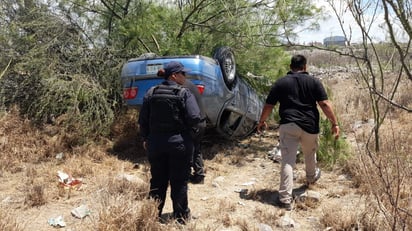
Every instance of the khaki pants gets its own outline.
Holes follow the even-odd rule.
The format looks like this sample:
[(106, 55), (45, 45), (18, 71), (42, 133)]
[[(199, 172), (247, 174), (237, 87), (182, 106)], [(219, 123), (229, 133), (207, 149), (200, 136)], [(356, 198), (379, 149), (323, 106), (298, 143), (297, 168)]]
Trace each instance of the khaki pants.
[(306, 176), (307, 180), (311, 180), (315, 177), (316, 165), (316, 153), (318, 146), (318, 134), (311, 134), (304, 131), (299, 126), (294, 123), (289, 123), (280, 125), (279, 132), (280, 146), (282, 158), (281, 165), (279, 196), (280, 201), (284, 203), (291, 203), (293, 198), (292, 199), (293, 181), (293, 169), (296, 163), (296, 157), (298, 149), (299, 143), (301, 146), (301, 150), (304, 156), (305, 164)]

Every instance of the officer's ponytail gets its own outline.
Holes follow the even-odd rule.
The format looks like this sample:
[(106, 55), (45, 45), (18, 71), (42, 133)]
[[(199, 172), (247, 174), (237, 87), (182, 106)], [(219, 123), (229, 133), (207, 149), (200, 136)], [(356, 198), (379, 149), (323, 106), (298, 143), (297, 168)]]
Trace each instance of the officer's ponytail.
[(170, 76), (166, 76), (166, 73), (164, 69), (159, 69), (157, 73), (157, 76), (162, 77), (165, 79), (166, 79)]

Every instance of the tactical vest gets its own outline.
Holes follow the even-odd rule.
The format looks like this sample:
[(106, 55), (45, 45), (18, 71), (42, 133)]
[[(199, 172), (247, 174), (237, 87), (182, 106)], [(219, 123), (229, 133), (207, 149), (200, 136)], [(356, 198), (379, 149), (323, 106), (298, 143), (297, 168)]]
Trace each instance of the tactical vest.
[(150, 100), (149, 106), (150, 114), (150, 122), (149, 120), (150, 128), (150, 133), (154, 134), (165, 133), (179, 133), (185, 131), (184, 116), (185, 109), (184, 98), (184, 89), (178, 85), (162, 85), (157, 86), (150, 89), (149, 95), (151, 95)]

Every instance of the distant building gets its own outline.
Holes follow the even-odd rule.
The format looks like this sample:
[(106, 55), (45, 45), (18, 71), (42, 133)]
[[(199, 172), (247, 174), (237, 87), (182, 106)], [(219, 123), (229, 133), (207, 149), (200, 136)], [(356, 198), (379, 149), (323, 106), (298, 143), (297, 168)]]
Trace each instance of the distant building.
[(324, 46), (328, 47), (329, 46), (346, 46), (346, 40), (344, 36), (332, 36), (324, 39), (323, 42)]

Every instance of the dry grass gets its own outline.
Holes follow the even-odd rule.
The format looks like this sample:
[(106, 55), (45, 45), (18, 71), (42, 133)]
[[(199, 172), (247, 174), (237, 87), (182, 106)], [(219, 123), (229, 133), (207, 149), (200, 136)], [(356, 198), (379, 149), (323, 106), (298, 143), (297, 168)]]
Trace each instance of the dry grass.
[(314, 198), (305, 198), (305, 200), (301, 201), (297, 201), (295, 206), (300, 209), (305, 210), (309, 210), (317, 208), (320, 206), (321, 202), (313, 199)]
[[(90, 205), (91, 214), (80, 222), (73, 217), (64, 216), (71, 230), (259, 230), (259, 224), (265, 224), (277, 230), (278, 220), (288, 214), (275, 206), (279, 176), (279, 165), (266, 159), (267, 152), (276, 144), (276, 133), (258, 137), (253, 136), (240, 142), (219, 140), (208, 136), (204, 148), (207, 177), (204, 185), (190, 187), (189, 205), (194, 213), (200, 212), (200, 217), (182, 227), (166, 217), (163, 223), (157, 221), (157, 202), (148, 199), (149, 166), (137, 134), (137, 111), (128, 111), (112, 128), (111, 140), (102, 139), (97, 145), (92, 143), (72, 147), (66, 142), (67, 134), (60, 134), (56, 127), (35, 128), (30, 122), (19, 117), (18, 110), (5, 113), (0, 119), (0, 179), (2, 183), (0, 187), (0, 230), (44, 230), (46, 219), (83, 204)], [(369, 138), (370, 127), (366, 122), (354, 129), (354, 121), (367, 121), (371, 114), (364, 92), (351, 87), (353, 83), (350, 79), (334, 80), (332, 88), (334, 103), (345, 138), (354, 145), (356, 153), (343, 169), (330, 174), (324, 171), (320, 183), (309, 189), (323, 193), (321, 201), (308, 200), (297, 202), (291, 216), (302, 226), (299, 230), (316, 230), (328, 228), (332, 230), (387, 230), (394, 226), (398, 230), (411, 228), (412, 198), (411, 146), (412, 140), (411, 114), (392, 108), (381, 130), (381, 151), (377, 153), (365, 148)], [(66, 172), (75, 178), (80, 178), (84, 181), (80, 188), (69, 190), (58, 187), (56, 173), (60, 170)], [(395, 97), (405, 104), (411, 103), (407, 96), (411, 86), (403, 84), (401, 90), (408, 90)], [(337, 175), (344, 175), (351, 178), (351, 184), (342, 185)], [(311, 225), (307, 217), (319, 216), (319, 222)], [(304, 175), (295, 182), (297, 186), (304, 183)], [(23, 222), (24, 217), (37, 217), (29, 222)], [(246, 182), (250, 182), (253, 177), (253, 186), (241, 186)], [(56, 159), (57, 153), (63, 153), (63, 159)], [(233, 192), (241, 188), (247, 188), (243, 193)]]
[(27, 206), (31, 207), (35, 207), (40, 206), (46, 204), (47, 200), (45, 196), (45, 191), (44, 182), (39, 181), (39, 177), (36, 169), (32, 166), (28, 166), (26, 169), (26, 181), (23, 187), (23, 192), (25, 193), (24, 200), (24, 204)]
[(27, 187), (26, 192), (25, 200), (25, 204), (32, 207), (44, 205), (46, 203), (45, 192), (44, 186), (41, 184), (37, 185), (31, 185)]
[[(346, 167), (347, 173), (352, 176), (353, 186), (358, 188), (359, 193), (366, 196), (369, 205), (355, 213), (339, 214), (338, 212), (326, 213), (323, 219), (325, 226), (336, 224), (332, 227), (338, 226), (337, 230), (346, 230), (358, 227), (368, 230), (386, 230), (390, 229), (401, 230), (411, 228), (412, 218), (411, 207), (408, 202), (412, 196), (410, 192), (412, 183), (412, 174), (411, 170), (412, 160), (410, 154), (412, 150), (412, 134), (411, 113), (390, 106), (385, 122), (380, 127), (380, 148), (378, 152), (374, 151), (374, 138), (371, 134), (373, 127), (372, 112), (368, 104), (367, 91), (360, 89), (349, 88), (350, 81), (341, 81), (340, 85), (335, 85), (334, 91), (334, 104), (339, 106), (337, 108), (339, 119), (345, 126), (345, 131), (352, 139), (357, 155), (353, 156)], [(393, 99), (400, 104), (411, 107), (410, 89), (412, 85), (410, 81), (404, 81)], [(387, 75), (387, 84), (395, 77)]]
[(2, 210), (0, 210), (0, 230), (7, 231), (23, 231), (24, 229), (24, 227), (16, 222), (16, 220), (13, 214), (10, 214), (9, 212)]
[(160, 223), (157, 220), (157, 203), (150, 200), (135, 201), (133, 193), (123, 195), (122, 193), (116, 196), (108, 194), (101, 200), (102, 208), (99, 212), (98, 216), (99, 218), (94, 226), (99, 230), (125, 230), (123, 231), (132, 230), (162, 230)]
[(403, 229), (412, 225), (412, 209), (410, 201), (412, 197), (411, 189), (412, 181), (412, 177), (410, 150), (406, 150), (403, 152), (393, 150), (377, 154), (375, 153), (365, 153), (358, 158), (358, 162), (353, 167), (354, 175), (357, 175), (356, 183), (359, 187), (359, 191), (364, 195), (368, 195), (369, 201), (375, 201), (374, 206), (368, 208), (374, 214), (378, 214), (374, 218), (375, 222), (385, 224), (385, 229), (391, 227), (396, 227), (396, 229)]
[(258, 208), (260, 207), (256, 208), (254, 212), (253, 211), (254, 216), (258, 222), (267, 224), (272, 225), (276, 225), (276, 220), (278, 220), (281, 216), (282, 215), (280, 211), (273, 211), (263, 208)]
[(357, 211), (353, 211), (352, 209), (348, 209), (341, 206), (342, 207), (336, 208), (328, 208), (324, 209), (324, 214), (321, 220), (322, 224), (327, 228), (329, 227), (333, 229), (330, 230), (358, 230), (364, 226), (360, 225), (359, 226), (359, 221), (357, 220), (359, 216)]

